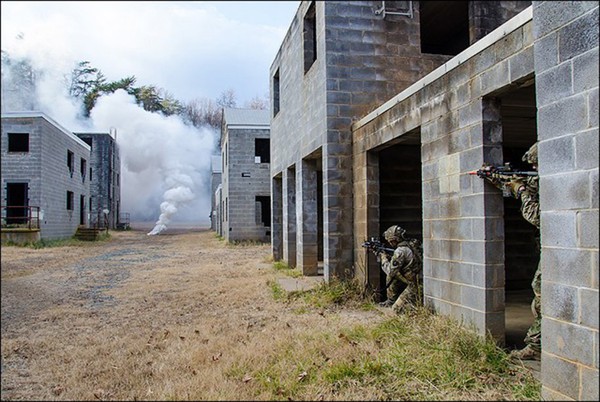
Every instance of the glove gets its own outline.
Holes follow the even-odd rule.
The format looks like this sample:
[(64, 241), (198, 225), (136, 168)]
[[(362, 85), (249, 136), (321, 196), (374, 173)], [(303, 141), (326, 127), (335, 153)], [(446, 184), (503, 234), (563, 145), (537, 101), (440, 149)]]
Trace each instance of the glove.
[(383, 263), (387, 263), (388, 261), (388, 257), (387, 253), (382, 251), (383, 252), (379, 252), (378, 256), (379, 256), (381, 262)]
[(525, 188), (525, 184), (523, 180), (519, 179), (514, 179), (507, 183), (507, 187), (509, 187), (511, 192), (514, 197), (518, 199)]

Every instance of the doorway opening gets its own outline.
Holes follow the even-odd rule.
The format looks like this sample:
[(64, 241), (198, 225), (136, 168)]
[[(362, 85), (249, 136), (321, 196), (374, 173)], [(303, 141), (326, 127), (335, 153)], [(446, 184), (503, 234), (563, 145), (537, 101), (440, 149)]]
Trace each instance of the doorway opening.
[[(540, 260), (539, 230), (523, 218), (521, 211), (521, 201), (511, 197), (503, 197), (504, 213), (504, 226), (505, 316), (505, 346), (509, 349), (519, 349), (525, 346), (524, 341), (527, 331), (533, 322), (534, 317), (530, 306), (534, 296), (531, 283)], [(523, 155), (537, 140), (535, 82), (531, 80), (520, 87), (503, 93), (496, 97), (500, 105), (500, 117), (502, 129), (502, 150), (504, 163), (510, 163), (515, 170), (529, 171), (533, 170), (532, 166), (522, 160)]]
[(6, 203), (7, 206), (6, 211), (6, 223), (9, 225), (18, 225), (27, 223), (28, 219), (28, 208), (29, 204), (28, 189), (28, 183), (6, 183), (6, 196), (7, 194)]
[[(383, 241), (383, 232), (392, 225), (399, 225), (406, 230), (406, 235), (423, 242), (422, 199), (421, 150), (421, 142), (420, 127), (403, 135), (385, 144), (375, 155), (371, 163), (378, 168), (379, 188), (379, 216), (373, 218), (378, 220), (378, 224), (369, 226), (377, 231), (369, 235), (378, 237)], [(384, 301), (386, 297), (386, 277), (379, 264), (369, 263), (369, 278), (373, 278), (376, 285), (375, 296), (376, 301)]]

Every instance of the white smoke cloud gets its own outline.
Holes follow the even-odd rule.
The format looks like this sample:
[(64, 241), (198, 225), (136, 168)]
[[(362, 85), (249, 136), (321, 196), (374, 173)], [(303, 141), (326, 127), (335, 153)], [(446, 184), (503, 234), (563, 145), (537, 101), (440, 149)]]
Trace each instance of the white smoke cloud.
[[(157, 219), (154, 229), (148, 234), (157, 234), (165, 230), (171, 221), (190, 222), (201, 224), (208, 224), (211, 205), (210, 183), (211, 167), (211, 157), (215, 148), (214, 132), (185, 125), (178, 116), (167, 116), (146, 111), (136, 104), (134, 97), (122, 90), (100, 97), (88, 120), (82, 117), (81, 106), (67, 96), (64, 77), (75, 64), (63, 62), (59, 65), (52, 65), (47, 57), (41, 57), (34, 53), (21, 52), (11, 56), (12, 60), (28, 59), (34, 69), (39, 72), (36, 78), (36, 90), (31, 100), (11, 99), (19, 96), (19, 91), (2, 91), (2, 112), (33, 110), (43, 112), (66, 128), (74, 132), (110, 132), (114, 127), (121, 158), (121, 211), (129, 212), (132, 220), (145, 221)], [(3, 69), (3, 84), (10, 84), (11, 72)], [(10, 110), (10, 105), (17, 105), (17, 109)], [(23, 109), (23, 104), (33, 109)]]
[[(161, 196), (160, 213), (154, 229), (148, 234), (157, 234), (165, 230), (175, 214), (184, 206), (195, 205), (196, 216), (188, 216), (188, 221), (206, 221), (210, 210), (210, 162), (214, 147), (214, 136), (210, 130), (201, 130), (185, 125), (178, 116), (166, 116), (145, 111), (136, 104), (134, 98), (121, 89), (112, 94), (101, 97), (92, 111), (91, 118), (94, 127), (104, 127), (104, 132), (113, 127), (117, 127), (117, 143), (120, 149), (122, 164), (122, 205), (124, 211), (131, 211), (132, 218), (146, 219), (156, 209), (157, 201)], [(199, 193), (204, 195), (198, 200)]]

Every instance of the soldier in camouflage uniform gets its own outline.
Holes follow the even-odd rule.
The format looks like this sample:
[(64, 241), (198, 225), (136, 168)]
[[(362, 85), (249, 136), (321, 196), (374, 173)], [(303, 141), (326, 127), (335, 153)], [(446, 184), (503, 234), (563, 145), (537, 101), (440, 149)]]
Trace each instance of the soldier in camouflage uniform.
[[(497, 187), (501, 189), (508, 189), (513, 197), (521, 201), (521, 210), (522, 216), (539, 230), (540, 226), (539, 191), (539, 181), (538, 176), (528, 176), (525, 178), (513, 178), (508, 181), (501, 181), (496, 178), (486, 178)], [(534, 318), (534, 322), (529, 329), (525, 339), (526, 347), (520, 350), (513, 351), (510, 355), (525, 360), (539, 360), (541, 352), (541, 306), (540, 302), (541, 292), (541, 260), (537, 268), (532, 282), (532, 286), (534, 293), (534, 298), (531, 305)], [(537, 142), (525, 153), (522, 159), (532, 165), (534, 170), (537, 170), (538, 157), (537, 146)]]
[(395, 312), (400, 313), (422, 303), (422, 249), (421, 244), (417, 239), (405, 237), (406, 231), (398, 225), (393, 225), (384, 232), (384, 239), (395, 249), (393, 255), (389, 256), (386, 252), (380, 252), (379, 256), (383, 269), (386, 274), (387, 294), (387, 300), (380, 305), (385, 306), (391, 306)]

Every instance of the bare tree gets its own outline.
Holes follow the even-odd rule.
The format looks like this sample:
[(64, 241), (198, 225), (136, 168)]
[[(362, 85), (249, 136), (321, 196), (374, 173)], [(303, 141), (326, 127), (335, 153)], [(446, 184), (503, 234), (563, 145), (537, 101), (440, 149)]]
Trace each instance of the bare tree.
[(237, 105), (236, 95), (234, 90), (230, 88), (222, 92), (220, 96), (217, 100), (217, 105), (223, 108), (235, 108)]
[(217, 131), (220, 131), (221, 119), (221, 108), (212, 100), (205, 98), (197, 98), (190, 101), (184, 105), (182, 113), (183, 120), (198, 128), (203, 127), (209, 127)]
[(257, 95), (250, 100), (245, 103), (245, 107), (250, 109), (261, 110), (267, 110), (270, 106), (269, 96), (268, 94), (265, 96), (261, 97)]
[(29, 59), (25, 58), (11, 58), (8, 52), (2, 50), (1, 55), (1, 101), (2, 111), (29, 110), (34, 110), (37, 106), (36, 93), (37, 79), (41, 76), (42, 72), (34, 69)]

